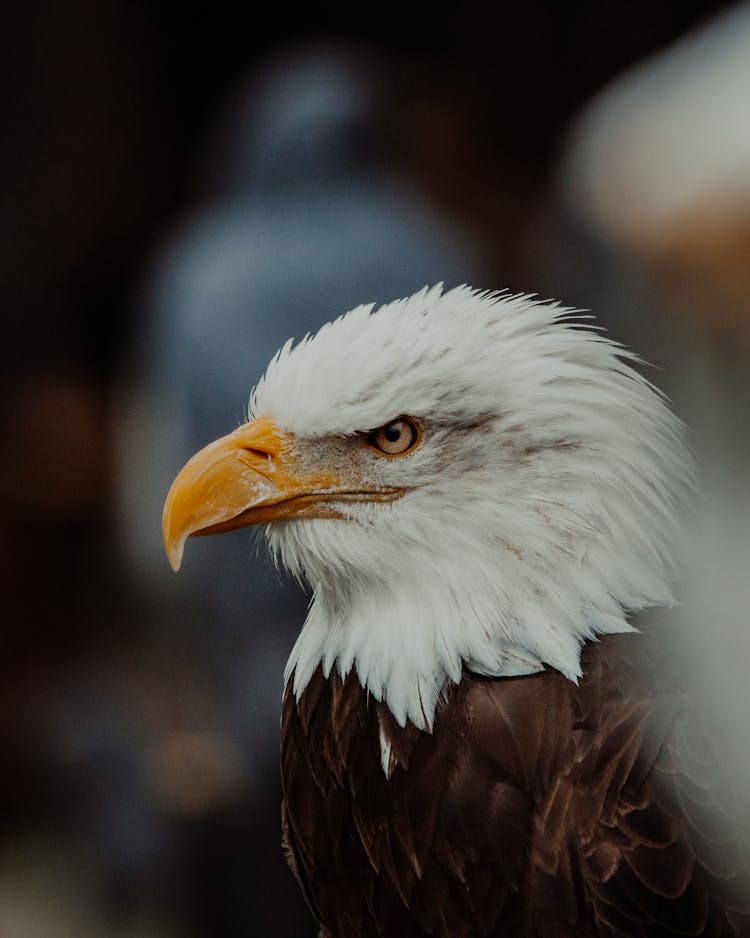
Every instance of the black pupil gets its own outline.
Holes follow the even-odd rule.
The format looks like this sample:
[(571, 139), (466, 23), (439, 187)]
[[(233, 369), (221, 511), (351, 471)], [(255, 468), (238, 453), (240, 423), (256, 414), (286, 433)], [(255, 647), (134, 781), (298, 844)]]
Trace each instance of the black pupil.
[(391, 443), (399, 442), (402, 432), (402, 424), (400, 422), (387, 425), (384, 430), (384, 435), (386, 440)]

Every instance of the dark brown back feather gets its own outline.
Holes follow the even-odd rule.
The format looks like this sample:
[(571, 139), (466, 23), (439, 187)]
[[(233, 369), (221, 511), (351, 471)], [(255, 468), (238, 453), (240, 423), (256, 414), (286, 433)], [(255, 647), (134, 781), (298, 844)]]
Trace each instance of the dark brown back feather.
[[(728, 799), (714, 795), (714, 763), (682, 696), (671, 691), (653, 692), (660, 675), (641, 637), (628, 635), (589, 645), (583, 653), (584, 675), (578, 686), (552, 671), (521, 678), (489, 679), (467, 673), (458, 685), (448, 689), (431, 734), (398, 725), (387, 707), (368, 696), (352, 673), (344, 681), (334, 671), (327, 680), (319, 668), (298, 702), (287, 689), (282, 720), (282, 762), (284, 835), (290, 862), (314, 914), (330, 938), (388, 938), (430, 936), (437, 938), (573, 938), (647, 938), (676, 935), (734, 938), (750, 935), (750, 865)], [(380, 733), (392, 744), (388, 778), (381, 764)]]

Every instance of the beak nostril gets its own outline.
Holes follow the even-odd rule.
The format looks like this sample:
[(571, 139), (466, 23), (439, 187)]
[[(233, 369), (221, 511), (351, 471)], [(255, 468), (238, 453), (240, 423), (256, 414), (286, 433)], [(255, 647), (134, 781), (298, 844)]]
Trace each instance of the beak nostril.
[(245, 451), (249, 453), (253, 456), (259, 459), (267, 460), (271, 460), (271, 454), (263, 450), (258, 449), (251, 447), (243, 447)]

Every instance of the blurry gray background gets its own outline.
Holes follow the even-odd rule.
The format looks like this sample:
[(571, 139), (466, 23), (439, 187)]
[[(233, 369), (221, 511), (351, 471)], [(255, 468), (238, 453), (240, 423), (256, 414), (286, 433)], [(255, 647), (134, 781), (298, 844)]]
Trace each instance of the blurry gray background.
[(315, 935), (279, 847), (278, 724), (283, 664), (304, 616), (307, 597), (269, 564), (254, 536), (246, 532), (191, 543), (180, 577), (171, 575), (160, 545), (162, 500), (176, 471), (196, 449), (241, 422), (251, 388), (277, 346), (362, 302), (385, 302), (437, 281), (534, 292), (594, 311), (607, 330), (654, 365), (649, 372), (690, 427), (704, 489), (688, 528), (680, 607), (654, 615), (739, 790), (750, 790), (750, 693), (745, 676), (750, 655), (750, 106), (750, 6), (687, 1), (677, 10), (644, 2), (575, 5), (575, 14), (555, 4), (432, 6), (428, 15), (408, 19), (400, 5), (271, 8), (264, 26), (244, 27), (233, 6), (219, 2), (196, 17), (168, 3), (10, 6), (0, 38), (6, 106), (0, 165), (3, 228), (0, 273), (5, 359), (0, 379), (0, 572), (4, 615), (0, 719), (0, 934), (5, 938), (203, 938)]

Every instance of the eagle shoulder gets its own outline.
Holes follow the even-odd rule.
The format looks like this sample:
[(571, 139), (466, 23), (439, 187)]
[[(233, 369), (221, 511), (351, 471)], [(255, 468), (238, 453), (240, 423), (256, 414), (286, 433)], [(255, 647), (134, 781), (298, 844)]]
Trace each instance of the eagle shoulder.
[[(622, 635), (588, 646), (583, 655), (584, 675), (578, 687), (570, 686), (570, 710), (557, 716), (548, 708), (537, 707), (545, 743), (539, 744), (539, 730), (526, 751), (539, 754), (532, 776), (549, 783), (538, 803), (529, 853), (529, 897), (531, 918), (541, 926), (557, 914), (569, 922), (591, 920), (596, 936), (710, 935), (738, 938), (750, 934), (750, 880), (747, 847), (742, 842), (736, 802), (720, 780), (720, 769), (699, 718), (684, 695), (667, 681), (668, 670), (655, 643), (637, 635)], [(558, 763), (548, 775), (542, 750), (556, 752)]]

